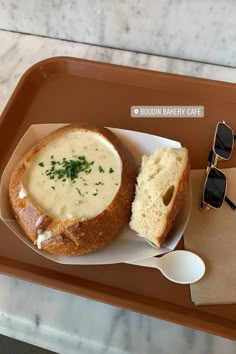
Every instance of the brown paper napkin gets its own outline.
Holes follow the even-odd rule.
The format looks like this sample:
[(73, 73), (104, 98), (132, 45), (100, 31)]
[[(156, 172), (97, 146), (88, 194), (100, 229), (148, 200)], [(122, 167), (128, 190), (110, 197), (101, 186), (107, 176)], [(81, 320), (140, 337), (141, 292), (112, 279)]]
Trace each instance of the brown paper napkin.
[[(205, 178), (205, 170), (191, 170), (192, 192), (192, 208), (190, 218), (184, 236), (185, 248), (198, 254), (204, 261), (206, 265), (206, 274), (200, 281), (190, 286), (192, 300), (196, 305), (205, 304), (223, 304), (236, 302), (236, 211), (233, 211), (225, 202), (220, 210), (200, 210), (200, 203), (202, 195)], [(236, 168), (232, 168), (223, 170), (227, 177), (227, 196), (236, 204)]]

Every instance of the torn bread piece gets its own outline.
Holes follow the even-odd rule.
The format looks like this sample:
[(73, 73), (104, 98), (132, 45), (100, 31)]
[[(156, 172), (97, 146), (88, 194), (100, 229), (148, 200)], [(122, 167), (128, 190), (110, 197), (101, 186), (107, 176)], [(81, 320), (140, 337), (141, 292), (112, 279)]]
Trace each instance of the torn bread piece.
[(143, 156), (140, 170), (137, 179), (135, 198), (132, 204), (132, 214), (130, 224), (131, 229), (137, 232), (139, 236), (143, 237), (151, 244), (160, 248), (163, 241), (172, 227), (177, 216), (184, 202), (187, 193), (189, 180), (190, 168), (190, 162), (187, 148), (159, 148), (155, 153), (150, 156)]

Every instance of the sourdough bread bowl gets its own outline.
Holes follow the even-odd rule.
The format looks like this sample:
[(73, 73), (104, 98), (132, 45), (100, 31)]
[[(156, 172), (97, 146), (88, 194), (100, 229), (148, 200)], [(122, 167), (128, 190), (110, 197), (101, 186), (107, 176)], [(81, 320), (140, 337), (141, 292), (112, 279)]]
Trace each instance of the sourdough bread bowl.
[(121, 232), (130, 221), (131, 205), (134, 197), (137, 168), (134, 158), (120, 140), (109, 130), (105, 128), (83, 124), (67, 125), (55, 131), (43, 139), (29, 150), (15, 168), (9, 183), (9, 198), (15, 218), (26, 235), (38, 248), (50, 253), (69, 256), (81, 255), (93, 252), (110, 244)]

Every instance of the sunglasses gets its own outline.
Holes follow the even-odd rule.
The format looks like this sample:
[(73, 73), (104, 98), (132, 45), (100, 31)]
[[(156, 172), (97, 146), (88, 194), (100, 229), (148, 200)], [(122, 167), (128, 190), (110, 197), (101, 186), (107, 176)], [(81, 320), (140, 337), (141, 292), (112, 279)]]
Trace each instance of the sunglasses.
[(227, 183), (226, 176), (221, 170), (216, 167), (218, 160), (229, 160), (233, 151), (234, 141), (236, 138), (233, 131), (230, 127), (226, 125), (224, 121), (222, 121), (217, 123), (212, 149), (209, 154), (207, 170), (206, 171), (206, 177), (203, 195), (201, 207), (207, 209), (212, 208), (219, 209), (222, 205), (225, 200), (229, 206), (234, 210), (236, 209), (236, 205), (226, 196), (227, 187)]

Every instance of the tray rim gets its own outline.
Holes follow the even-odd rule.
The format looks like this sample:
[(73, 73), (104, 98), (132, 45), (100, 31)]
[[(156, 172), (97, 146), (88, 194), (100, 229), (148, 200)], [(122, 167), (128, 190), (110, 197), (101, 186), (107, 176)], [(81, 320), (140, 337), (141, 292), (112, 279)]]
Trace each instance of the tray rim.
[[(231, 320), (224, 319), (217, 316), (209, 313), (204, 313), (204, 318), (198, 317), (190, 317), (191, 313), (198, 312), (198, 308), (200, 308), (204, 305), (192, 309), (161, 300), (139, 295), (123, 289), (116, 288), (84, 279), (69, 276), (71, 278), (75, 278), (76, 282), (80, 279), (81, 281), (79, 285), (68, 282), (67, 283), (57, 278), (39, 274), (22, 268), (18, 268), (11, 266), (11, 260), (0, 256), (0, 259), (0, 274), (23, 280), (41, 286), (45, 286), (45, 279), (48, 279), (46, 287), (78, 296), (86, 298), (90, 300), (101, 302), (105, 304), (118, 307), (162, 320), (170, 322), (214, 335), (220, 336), (228, 339), (235, 340), (235, 327)], [(18, 261), (13, 261), (18, 265), (25, 264)], [(34, 279), (29, 278), (32, 273), (34, 274)], [(48, 270), (52, 273), (56, 274), (59, 272)], [(230, 326), (226, 327), (226, 323), (230, 322)], [(41, 269), (37, 265), (32, 267)], [(90, 284), (96, 285), (92, 289)], [(153, 311), (155, 301), (155, 314)], [(5, 260), (3, 265), (1, 260)], [(210, 327), (206, 328), (207, 323)], [(68, 287), (65, 289), (65, 283)], [(127, 266), (133, 266), (129, 264)]]
[(101, 68), (114, 67), (119, 70), (123, 71), (127, 70), (134, 73), (143, 73), (151, 75), (157, 75), (164, 78), (169, 78), (178, 80), (180, 79), (186, 81), (196, 83), (194, 82), (205, 83), (209, 85), (214, 85), (231, 88), (230, 87), (234, 88), (236, 84), (228, 82), (218, 80), (214, 80), (185, 75), (165, 72), (134, 67), (123, 65), (114, 64), (110, 63), (84, 59), (74, 57), (66, 56), (57, 56), (44, 59), (34, 64), (27, 69), (22, 75), (13, 91), (8, 100), (3, 110), (0, 115), (0, 128), (11, 105), (23, 85), (27, 79), (36, 69), (48, 64), (68, 61), (73, 62), (84, 64), (97, 65)]
[[(11, 265), (11, 260), (0, 256), (0, 273), (6, 275), (34, 283), (55, 289), (67, 292), (105, 303), (123, 308), (157, 318), (193, 328), (199, 330), (231, 339), (236, 339), (236, 335), (234, 325), (231, 320), (225, 319), (215, 315), (204, 312), (204, 318), (191, 317), (191, 312), (197, 312), (202, 307), (189, 308), (155, 299), (156, 303), (165, 304), (164, 309), (160, 306), (155, 306), (155, 314), (153, 311), (153, 306), (150, 302), (146, 303), (147, 297), (124, 290), (82, 279), (83, 286), (77, 284), (76, 287), (71, 283), (71, 288), (65, 289), (63, 280), (53, 279), (52, 285), (52, 279), (45, 275), (34, 273), (34, 275), (37, 280), (31, 279), (30, 274), (33, 274), (29, 270), (21, 268), (21, 270)], [(215, 85), (230, 88), (236, 88), (236, 84), (220, 81), (200, 78), (183, 75), (162, 72), (126, 66), (64, 56), (60, 56), (42, 60), (33, 65), (23, 74), (8, 101), (0, 116), (0, 129), (7, 116), (12, 104), (21, 90), (28, 78), (36, 70), (41, 66), (56, 62), (65, 62), (67, 61), (90, 65), (95, 65), (105, 69), (108, 67), (139, 74), (144, 73), (148, 75), (156, 75), (163, 78), (170, 78), (176, 80), (182, 80), (193, 83), (204, 83), (208, 85)], [(88, 286), (88, 283), (93, 283), (98, 288), (95, 290)], [(14, 261), (15, 263), (25, 265), (19, 261)], [(45, 279), (51, 280), (45, 285)], [(5, 264), (1, 264), (1, 260), (5, 260)], [(139, 301), (145, 298), (144, 302)], [(206, 322), (205, 316), (209, 319)], [(216, 324), (214, 318), (218, 320)], [(110, 292), (105, 291), (109, 288)], [(175, 310), (179, 307), (179, 311)], [(130, 267), (132, 265), (125, 265)], [(55, 271), (49, 270), (55, 273)]]

